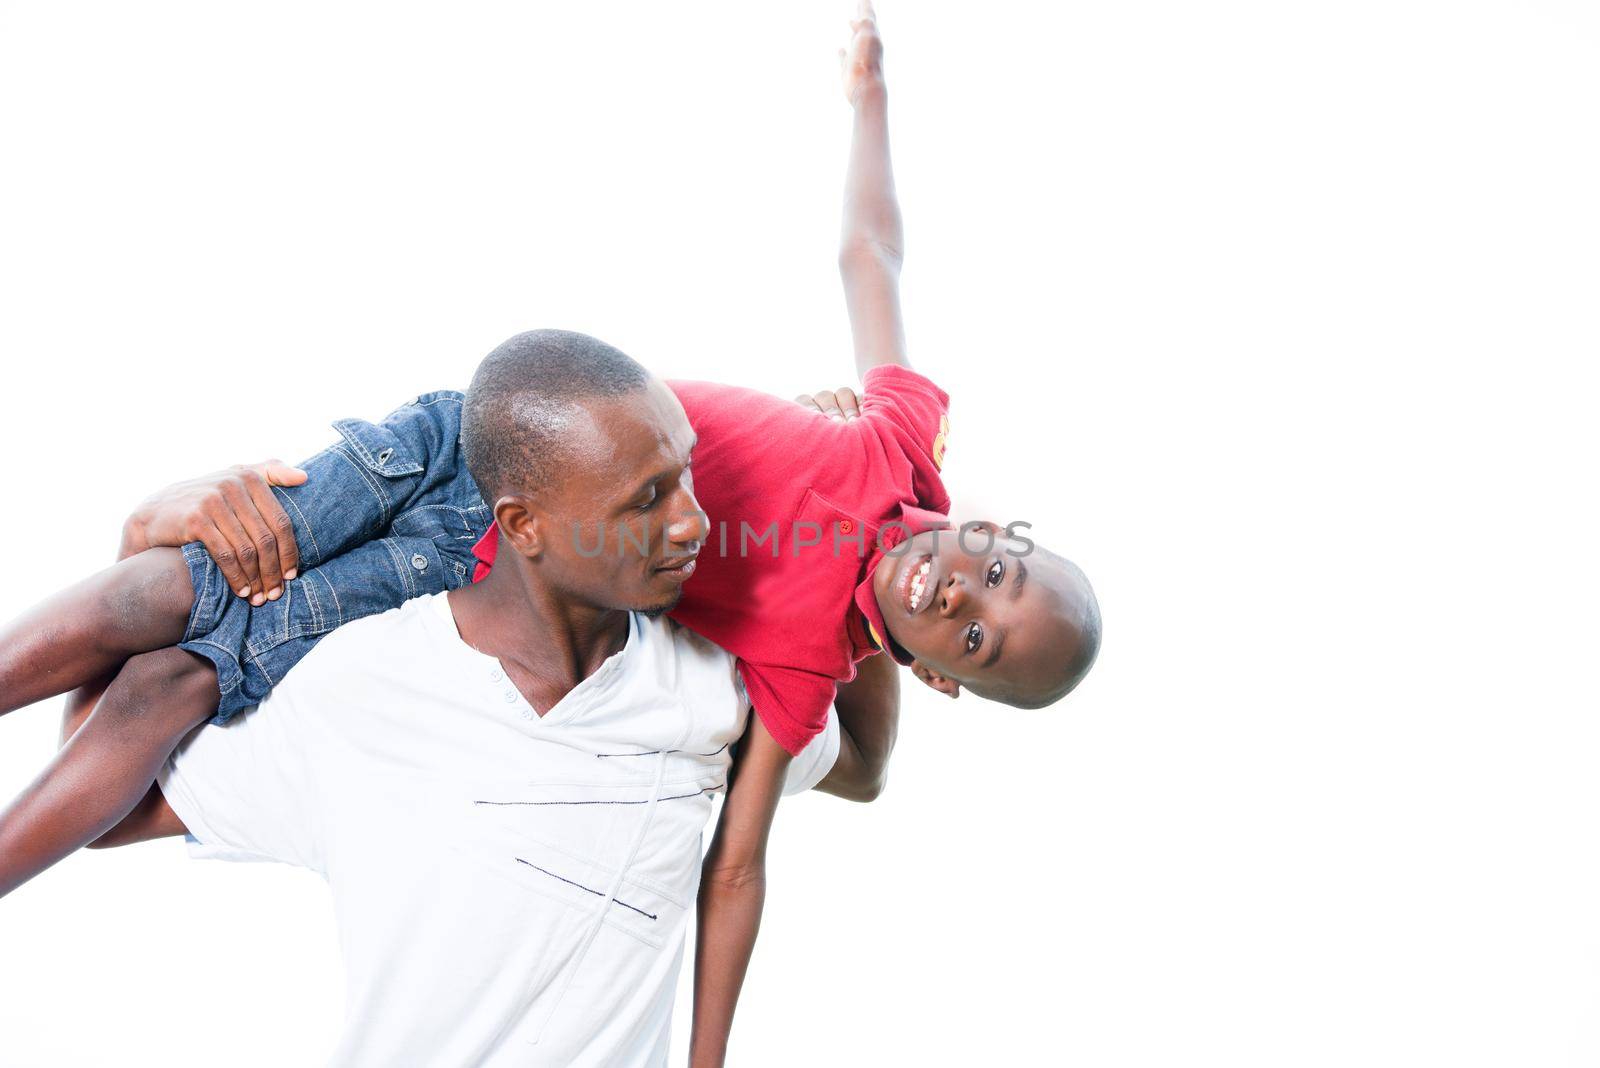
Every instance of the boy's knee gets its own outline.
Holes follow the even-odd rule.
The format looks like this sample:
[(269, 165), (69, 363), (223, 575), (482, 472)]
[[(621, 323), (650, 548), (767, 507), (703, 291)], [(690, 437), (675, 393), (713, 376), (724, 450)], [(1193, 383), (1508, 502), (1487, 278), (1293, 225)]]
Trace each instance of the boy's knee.
[(193, 585), (181, 549), (154, 548), (133, 556), (118, 565), (115, 580), (107, 591), (105, 604), (108, 620), (116, 632), (129, 640), (131, 648), (149, 648), (152, 641), (165, 646), (181, 639), (194, 603)]
[(216, 674), (214, 665), (203, 657), (175, 647), (141, 654), (130, 659), (121, 674), (142, 688), (180, 695), (200, 692), (215, 693)]
[(216, 707), (218, 694), (216, 668), (204, 658), (177, 648), (167, 648), (135, 656), (128, 660), (103, 702), (103, 707), (125, 717), (193, 724)]

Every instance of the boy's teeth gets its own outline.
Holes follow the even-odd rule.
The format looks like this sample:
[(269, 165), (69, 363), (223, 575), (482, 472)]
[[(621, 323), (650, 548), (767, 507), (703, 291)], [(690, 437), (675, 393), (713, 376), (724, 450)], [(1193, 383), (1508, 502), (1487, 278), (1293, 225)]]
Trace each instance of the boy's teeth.
[(931, 560), (925, 560), (916, 570), (912, 577), (909, 602), (912, 611), (916, 611), (920, 605), (926, 590), (927, 577), (931, 568)]

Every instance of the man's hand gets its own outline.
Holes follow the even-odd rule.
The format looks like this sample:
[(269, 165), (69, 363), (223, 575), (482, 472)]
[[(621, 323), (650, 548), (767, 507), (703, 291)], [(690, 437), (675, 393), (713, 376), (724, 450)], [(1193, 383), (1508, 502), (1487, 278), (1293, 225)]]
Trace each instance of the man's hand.
[(859, 0), (856, 18), (851, 21), (852, 37), (846, 48), (839, 51), (843, 88), (847, 102), (855, 106), (866, 89), (883, 86), (882, 58), (883, 46), (877, 31), (874, 8), (869, 0)]
[(155, 546), (180, 546), (196, 540), (204, 544), (234, 591), (257, 606), (281, 596), (283, 583), (297, 576), (299, 560), (292, 524), (271, 490), (271, 486), (299, 486), (307, 480), (307, 473), (274, 460), (258, 464), (236, 467), (167, 487), (144, 501), (126, 521), (119, 559)]
[(860, 418), (859, 399), (854, 390), (847, 386), (834, 390), (826, 390), (811, 394), (803, 394), (796, 397), (795, 401), (799, 404), (826, 415), (835, 420), (847, 422)]

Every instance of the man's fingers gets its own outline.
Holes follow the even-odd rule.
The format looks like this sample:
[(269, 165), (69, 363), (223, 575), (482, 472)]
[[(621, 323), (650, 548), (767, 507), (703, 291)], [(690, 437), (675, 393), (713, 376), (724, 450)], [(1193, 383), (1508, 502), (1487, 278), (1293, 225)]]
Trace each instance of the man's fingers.
[[(263, 493), (253, 494), (259, 510), (276, 537), (283, 578), (287, 581), (297, 577), (300, 565), (297, 542), (290, 518), (276, 495), (268, 489)], [(307, 472), (274, 459), (257, 466), (270, 486), (299, 486), (305, 484), (309, 477)]]
[(262, 590), (269, 600), (276, 600), (282, 593), (283, 567), (280, 561), (280, 546), (274, 528), (262, 511), (263, 496), (269, 499), (275, 508), (276, 503), (263, 475), (252, 469), (240, 473), (237, 489), (230, 491), (229, 498), (238, 519), (254, 545)]
[(250, 604), (265, 604), (267, 599), (267, 585), (261, 578), (261, 553), (242, 518), (250, 512), (250, 497), (236, 480), (225, 480), (217, 487), (223, 502), (206, 513), (225, 538), (234, 544), (234, 554), (240, 569), (250, 581)]
[(795, 398), (797, 403), (826, 415), (831, 419), (848, 422), (861, 417), (859, 397), (851, 387), (841, 387), (836, 390), (823, 390), (810, 395), (802, 394)]
[(254, 469), (261, 473), (268, 483), (275, 486), (302, 486), (308, 479), (307, 473), (303, 470), (296, 468), (275, 459), (254, 465)]
[(832, 419), (841, 421), (845, 418), (834, 391), (818, 391), (814, 396), (814, 400), (819, 410)]
[[(264, 478), (249, 478), (244, 482), (259, 521), (266, 530), (265, 538), (272, 540), (277, 557), (277, 572), (286, 582), (299, 574), (299, 542), (294, 541), (294, 525), (271, 486), (283, 486), (269, 474)], [(298, 472), (302, 481), (306, 481), (306, 472)], [(262, 569), (262, 580), (267, 580), (266, 569)], [(270, 584), (266, 595), (272, 595)], [(284, 468), (293, 472), (296, 468)], [(270, 467), (269, 463), (261, 467)]]
[(247, 598), (260, 593), (253, 587), (241, 567), (233, 543), (228, 540), (214, 521), (209, 518), (199, 519), (199, 529), (195, 531), (196, 539), (201, 541), (234, 592), (240, 596)]

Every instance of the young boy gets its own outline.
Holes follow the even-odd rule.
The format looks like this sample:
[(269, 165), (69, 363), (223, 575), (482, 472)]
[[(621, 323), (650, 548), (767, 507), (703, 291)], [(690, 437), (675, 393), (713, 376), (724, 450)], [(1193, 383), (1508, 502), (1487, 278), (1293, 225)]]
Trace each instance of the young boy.
[[(962, 687), (1018, 707), (1043, 707), (1069, 692), (1090, 668), (1099, 644), (1099, 610), (1081, 570), (992, 523), (953, 528), (941, 476), (948, 397), (907, 363), (897, 294), (902, 239), (889, 159), (881, 48), (869, 4), (863, 3), (842, 73), (854, 119), (840, 263), (864, 393), (856, 419), (831, 419), (753, 391), (704, 383), (673, 384), (697, 434), (692, 484), (712, 524), (705, 550), (680, 565), (684, 591), (672, 617), (735, 654), (753, 708), (772, 737), (792, 756), (824, 730), (836, 691), (875, 652), (886, 651), (926, 684), (954, 698)], [(0, 637), (0, 713), (121, 672), (50, 767), (0, 819), (0, 895), (113, 828), (144, 796), (172, 748), (207, 716), (220, 723), (259, 701), (320, 638), (343, 622), (394, 607), (410, 597), (459, 587), (492, 566), (499, 532), (460, 455), (461, 395), (427, 393), (378, 424), (342, 420), (340, 442), (305, 465), (305, 478), (290, 470), (249, 471), (170, 492), (130, 520), (123, 548), (133, 555), (35, 610)], [(894, 736), (891, 712), (857, 720), (840, 745), (840, 792), (872, 797)], [(646, 566), (648, 547), (627, 544), (621, 522), (585, 548), (617, 553), (624, 566)], [(636, 486), (634, 515), (646, 521), (664, 487)]]

